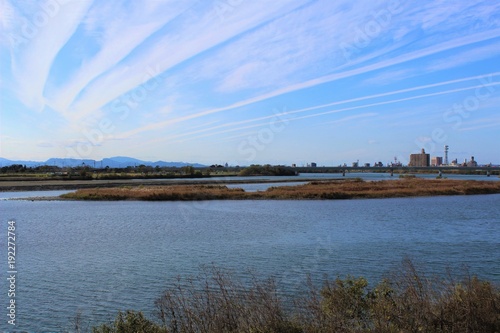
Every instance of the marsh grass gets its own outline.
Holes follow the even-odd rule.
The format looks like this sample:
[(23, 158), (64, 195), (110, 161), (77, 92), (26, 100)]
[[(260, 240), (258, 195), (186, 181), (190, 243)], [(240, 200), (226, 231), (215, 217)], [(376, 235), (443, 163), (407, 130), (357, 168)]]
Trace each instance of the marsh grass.
[(467, 181), (461, 180), (408, 178), (404, 179), (381, 181), (363, 181), (358, 179), (350, 180), (324, 181), (317, 181), (302, 185), (294, 186), (285, 186), (271, 187), (265, 191), (253, 192), (246, 192), (240, 188), (228, 188), (222, 185), (183, 185), (123, 187), (87, 189), (80, 189), (73, 193), (63, 194), (61, 198), (81, 200), (132, 200), (165, 201), (219, 200), (227, 199), (231, 200), (254, 199), (279, 199), (283, 200), (304, 199), (344, 199), (367, 198), (383, 198), (425, 196), (486, 194), (500, 193), (500, 182), (488, 181)]
[(62, 195), (61, 198), (85, 200), (135, 200), (158, 201), (182, 201), (205, 200), (228, 199), (242, 199), (245, 193), (241, 188), (230, 189), (225, 186), (213, 185), (173, 185), (171, 186), (142, 186), (132, 187), (132, 186), (108, 188), (80, 189), (75, 192)]

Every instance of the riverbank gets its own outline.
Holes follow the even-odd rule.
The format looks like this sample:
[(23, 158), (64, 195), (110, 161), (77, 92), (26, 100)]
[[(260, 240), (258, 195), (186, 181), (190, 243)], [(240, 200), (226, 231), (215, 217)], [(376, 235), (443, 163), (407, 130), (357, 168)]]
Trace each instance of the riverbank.
[(357, 179), (352, 180), (314, 181), (303, 185), (271, 187), (265, 191), (247, 192), (240, 188), (228, 188), (223, 185), (193, 185), (189, 184), (164, 186), (126, 186), (106, 188), (79, 189), (75, 192), (62, 195), (61, 199), (82, 200), (134, 200), (157, 201), (184, 201), (207, 200), (253, 200), (262, 199), (285, 200), (324, 199), (392, 198), (399, 197), (487, 194), (500, 193), (500, 183), (485, 181), (469, 181), (442, 179), (437, 180), (414, 178), (406, 179), (370, 182)]

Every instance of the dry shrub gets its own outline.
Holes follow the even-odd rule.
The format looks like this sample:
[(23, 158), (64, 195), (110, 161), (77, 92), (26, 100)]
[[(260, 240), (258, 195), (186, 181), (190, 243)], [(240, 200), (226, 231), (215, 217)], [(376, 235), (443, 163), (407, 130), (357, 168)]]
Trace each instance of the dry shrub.
[(435, 315), (433, 310), (437, 301), (432, 281), (428, 279), (425, 275), (419, 272), (410, 260), (406, 259), (403, 262), (402, 269), (390, 280), (386, 280), (383, 294), (377, 293), (375, 296), (374, 313), (379, 313), (379, 301), (385, 311), (386, 318), (388, 321), (384, 324), (383, 328), (388, 329), (391, 331), (398, 330), (405, 332), (435, 332), (430, 330), (430, 325)]
[(113, 324), (109, 325), (104, 324), (99, 326), (92, 329), (92, 333), (137, 333), (141, 332), (154, 333), (169, 333), (166, 329), (161, 327), (147, 318), (145, 318), (142, 312), (127, 311), (126, 313), (119, 312)]
[(450, 284), (438, 305), (439, 315), (434, 322), (434, 326), (441, 329), (442, 332), (500, 332), (500, 295), (498, 289), (494, 288), (489, 282), (481, 281), (476, 277), (468, 277), (461, 282), (456, 284)]
[(179, 279), (155, 301), (159, 323), (155, 323), (147, 319), (139, 312), (119, 313), (113, 326), (102, 325), (93, 329), (95, 333), (134, 332), (198, 333), (248, 332), (255, 333), (328, 333), (332, 332), (353, 333), (411, 333), (415, 332), (438, 333), (489, 333), (500, 332), (500, 291), (492, 284), (467, 274), (457, 282), (450, 275), (446, 278), (428, 277), (419, 271), (410, 260), (405, 259), (399, 271), (370, 289), (367, 279), (348, 276), (344, 279), (325, 280), (322, 288), (318, 288), (309, 280), (303, 287), (303, 296), (287, 304), (279, 294), (274, 279), (261, 280), (254, 277), (245, 282), (237, 279), (227, 272), (215, 267), (205, 268), (197, 278)]
[(326, 282), (321, 290), (310, 287), (309, 295), (298, 302), (297, 316), (304, 332), (310, 333), (337, 332), (356, 333), (360, 332), (387, 333), (425, 332), (432, 333), (491, 333), (500, 332), (500, 291), (490, 283), (468, 275), (459, 282), (450, 277), (446, 279), (435, 277), (429, 278), (419, 271), (410, 260), (405, 259), (400, 270), (390, 278), (384, 280), (370, 290), (365, 279), (348, 277), (343, 280), (338, 278), (332, 282)]
[(185, 281), (178, 279), (174, 286), (168, 290), (156, 301), (157, 315), (169, 333), (194, 332), (216, 333), (231, 332), (277, 332), (292, 333), (301, 331), (288, 320), (284, 312), (282, 302), (277, 293), (277, 289), (273, 279), (261, 280), (254, 278), (249, 286), (236, 280), (232, 276), (218, 268), (213, 267), (204, 270), (202, 275), (195, 281), (191, 279)]
[[(429, 278), (417, 270), (411, 261), (407, 259), (403, 262), (402, 271), (384, 284), (379, 285), (379, 291), (375, 298), (375, 309), (378, 314), (383, 313), (387, 320), (378, 328), (377, 332), (442, 332), (467, 333), (472, 332), (491, 333), (500, 331), (500, 291), (489, 282), (479, 280), (477, 277), (472, 277), (466, 272), (460, 282), (456, 282), (453, 277), (449, 276), (445, 279), (435, 277)], [(381, 320), (380, 315), (375, 318)]]
[(358, 332), (371, 332), (372, 323), (371, 312), (371, 294), (368, 288), (368, 282), (363, 277), (357, 278), (348, 276), (344, 279), (337, 278), (333, 281), (326, 280), (322, 288), (318, 290), (309, 279), (308, 283), (309, 289), (308, 294), (304, 297), (296, 302), (296, 321), (301, 323), (302, 328), (302, 332), (310, 333), (337, 332), (351, 333)]

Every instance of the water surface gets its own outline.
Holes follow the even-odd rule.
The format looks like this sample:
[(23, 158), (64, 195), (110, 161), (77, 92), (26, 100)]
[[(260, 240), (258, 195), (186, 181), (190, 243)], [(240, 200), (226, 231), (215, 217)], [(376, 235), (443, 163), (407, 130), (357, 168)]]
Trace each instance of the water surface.
[(51, 190), (47, 191), (20, 191), (4, 192), (0, 192), (0, 200), (19, 199), (32, 198), (53, 197), (57, 197), (63, 194), (74, 192), (74, 190)]
[[(20, 201), (0, 201), (0, 209), (5, 235), (7, 219), (16, 219), (18, 273), (17, 292), (19, 330), (38, 331), (58, 331), (71, 328), (70, 323), (76, 313), (81, 312), (84, 320), (95, 325), (113, 318), (118, 310), (135, 309), (150, 315), (154, 309), (154, 301), (164, 289), (172, 285), (174, 277), (198, 274), (200, 266), (213, 264), (227, 268), (244, 277), (251, 271), (260, 276), (275, 276), (282, 290), (292, 293), (300, 288), (310, 272), (318, 282), (324, 273), (330, 276), (361, 275), (375, 282), (399, 265), (404, 256), (408, 256), (425, 265), (426, 270), (442, 274), (448, 266), (456, 269), (465, 265), (481, 277), (500, 282), (500, 195), (461, 196), (332, 201), (265, 201), (141, 202)], [(1, 305), (6, 307), (6, 280), (1, 278), (0, 295)], [(6, 258), (6, 245), (2, 239), (0, 257)], [(7, 271), (5, 259), (0, 264), (2, 275)], [(5, 318), (0, 323), (0, 330), (8, 329)]]

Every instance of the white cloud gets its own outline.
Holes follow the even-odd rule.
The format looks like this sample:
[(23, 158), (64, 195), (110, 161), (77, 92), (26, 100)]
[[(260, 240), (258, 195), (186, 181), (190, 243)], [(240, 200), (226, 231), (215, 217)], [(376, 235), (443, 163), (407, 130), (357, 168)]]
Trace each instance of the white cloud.
[(241, 101), (225, 107), (200, 112), (197, 116), (203, 116), (209, 114), (220, 112), (244, 106), (302, 89), (309, 88), (326, 83), (366, 73), (415, 60), (448, 50), (499, 37), (500, 35), (500, 28), (482, 33), (479, 33), (456, 39), (416, 51), (405, 54), (370, 65), (320, 77), (295, 84), (258, 96)]
[(498, 119), (493, 120), (489, 119), (482, 120), (480, 125), (470, 126), (457, 129), (460, 131), (475, 131), (483, 129), (492, 128), (499, 128), (500, 130), (500, 119), (496, 118)]
[(366, 113), (349, 116), (345, 117), (329, 122), (326, 123), (329, 124), (337, 124), (342, 123), (349, 122), (353, 120), (358, 120), (360, 119), (373, 117), (378, 116), (378, 113), (370, 112), (371, 113)]
[(34, 4), (34, 14), (30, 17), (18, 17), (24, 29), (20, 29), (22, 44), (17, 47), (13, 47), (12, 71), (17, 83), (16, 90), (21, 100), (27, 105), (35, 110), (41, 111), (45, 105), (44, 90), (47, 79), (54, 60), (59, 51), (73, 34), (91, 4), (91, 1), (68, 1), (49, 12), (45, 9)]
[[(398, 90), (372, 95), (365, 96), (319, 105), (309, 107), (296, 110), (282, 112), (277, 116), (287, 116), (294, 115), (293, 121), (297, 120), (320, 116), (335, 113), (377, 106), (397, 103), (417, 99), (448, 94), (475, 89), (479, 87), (485, 87), (482, 85), (474, 85), (461, 88), (450, 89), (403, 98), (399, 98), (372, 103), (338, 109), (297, 117), (295, 115), (314, 110), (339, 105), (391, 96), (400, 94), (433, 88), (474, 80), (486, 77), (494, 77), (500, 75), (500, 72), (447, 81)], [(189, 120), (190, 120), (238, 107), (234, 105), (229, 107), (218, 109), (214, 109), (181, 117), (178, 117), (136, 128), (123, 134), (126, 137), (149, 131), (159, 130), (165, 127)], [(222, 128), (229, 127), (229, 129), (214, 132), (211, 134), (204, 134), (203, 137), (211, 135), (259, 126), (263, 126), (260, 124), (241, 127), (231, 127), (237, 125), (269, 119), (277, 115), (266, 116), (218, 125), (212, 128), (191, 132), (186, 132), (179, 136), (187, 136)], [(492, 87), (499, 84), (498, 82), (491, 82)]]
[(263, 83), (268, 82), (267, 80), (262, 80), (261, 74), (262, 69), (266, 67), (262, 62), (254, 62), (250, 63), (247, 63), (238, 68), (224, 78), (220, 85), (219, 84), (218, 90), (225, 92), (230, 92), (239, 90), (244, 89), (250, 87), (255, 87), (254, 80), (255, 76), (260, 76), (261, 78), (259, 81)]
[(187, 9), (193, 2), (184, 1), (180, 2), (176, 1), (163, 2), (154, 1), (145, 3), (141, 2), (133, 2), (132, 8), (125, 8), (113, 2), (103, 6), (101, 3), (93, 8), (85, 19), (86, 33), (91, 36), (99, 33), (101, 41), (102, 48), (88, 60), (85, 61), (69, 82), (65, 82), (63, 88), (55, 92), (50, 105), (60, 111), (66, 110), (79, 94), (91, 81), (114, 67), (155, 32)]
[[(301, 3), (297, 1), (281, 1), (267, 4), (266, 11), (262, 11), (259, 3), (245, 2), (222, 22), (214, 20), (214, 12), (210, 10), (203, 13), (197, 18), (190, 16), (185, 17), (183, 21), (179, 22), (163, 35), (143, 48), (141, 53), (116, 66), (105, 75), (92, 82), (85, 90), (81, 96), (72, 106), (76, 113), (74, 116), (77, 120), (93, 110), (101, 107), (121, 95), (143, 83), (148, 74), (147, 66), (158, 68), (160, 73), (165, 71), (185, 61), (258, 25), (263, 21), (269, 20), (283, 11), (298, 7)], [(106, 90), (106, 95), (101, 93)]]
[[(274, 89), (323, 75), (325, 71), (330, 72), (340, 69), (346, 62), (339, 46), (342, 42), (352, 42), (356, 37), (349, 26), (358, 25), (362, 27), (373, 18), (368, 14), (372, 9), (383, 8), (377, 1), (363, 4), (354, 3), (346, 8), (345, 4), (328, 1), (319, 1), (291, 12), (284, 16), (270, 22), (249, 33), (239, 37), (231, 43), (219, 49), (212, 55), (203, 59), (192, 67), (191, 72), (199, 79), (217, 81), (221, 77), (218, 88), (224, 92), (232, 92), (243, 89), (252, 89), (264, 87)], [(360, 61), (364, 61), (388, 52), (396, 47), (392, 44), (383, 49), (381, 54), (378, 50), (369, 55), (359, 55), (355, 61), (351, 61), (349, 65), (353, 65)], [(244, 83), (240, 79), (243, 70), (245, 75)], [(247, 70), (252, 67), (251, 73)]]
[(387, 85), (398, 81), (402, 81), (402, 80), (415, 75), (419, 73), (419, 72), (412, 68), (408, 68), (406, 69), (402, 69), (386, 71), (373, 76), (363, 81), (363, 85)]
[(463, 50), (446, 58), (433, 61), (426, 67), (425, 71), (437, 71), (452, 68), (458, 67), (474, 62), (476, 62), (490, 58), (500, 55), (500, 42), (496, 42), (487, 45), (478, 47), (473, 49)]

